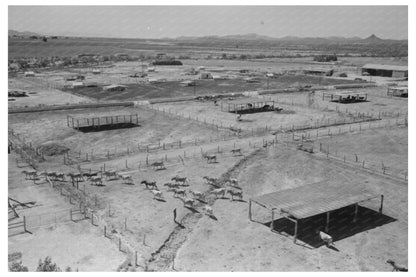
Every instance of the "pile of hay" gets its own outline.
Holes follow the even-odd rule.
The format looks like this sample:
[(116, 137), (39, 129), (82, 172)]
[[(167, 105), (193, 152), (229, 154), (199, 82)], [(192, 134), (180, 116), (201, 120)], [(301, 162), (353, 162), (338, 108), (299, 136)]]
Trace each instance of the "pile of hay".
[(67, 153), (70, 149), (64, 146), (60, 145), (56, 143), (48, 143), (40, 146), (39, 149), (44, 155), (49, 156), (61, 155)]

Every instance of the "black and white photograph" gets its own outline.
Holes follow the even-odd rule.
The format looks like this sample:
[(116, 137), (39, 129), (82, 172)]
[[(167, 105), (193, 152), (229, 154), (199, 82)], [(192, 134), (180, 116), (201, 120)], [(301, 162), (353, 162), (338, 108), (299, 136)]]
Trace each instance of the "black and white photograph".
[(150, 2), (126, 5), (119, 3), (14, 4), (10, 0), (4, 9), (8, 39), (3, 51), (7, 63), (8, 115), (4, 114), (4, 143), (7, 123), (8, 153), (2, 164), (3, 176), (7, 176), (8, 216), (7, 240), (8, 272), (278, 272), (408, 272), (409, 263), (408, 124), (408, 21), (411, 17), (409, 5), (348, 4), (338, 5), (247, 2), (180, 3), (156, 5)]

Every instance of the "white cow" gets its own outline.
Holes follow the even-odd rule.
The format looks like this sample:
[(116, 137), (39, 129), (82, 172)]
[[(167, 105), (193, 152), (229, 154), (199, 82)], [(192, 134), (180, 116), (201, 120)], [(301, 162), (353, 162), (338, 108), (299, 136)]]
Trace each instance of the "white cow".
[(152, 189), (151, 191), (153, 195), (153, 199), (164, 200), (164, 199), (163, 195), (161, 191)]
[(333, 239), (330, 235), (318, 230), (319, 231), (317, 231), (321, 240), (329, 247), (331, 245), (333, 245)]
[(210, 216), (214, 216), (213, 212), (213, 208), (211, 206), (207, 205), (206, 204), (203, 208), (203, 210), (205, 214)]
[(221, 198), (219, 197), (223, 198), (225, 196), (226, 190), (225, 188), (217, 188), (219, 189), (215, 189), (210, 192), (213, 193), (217, 198)]

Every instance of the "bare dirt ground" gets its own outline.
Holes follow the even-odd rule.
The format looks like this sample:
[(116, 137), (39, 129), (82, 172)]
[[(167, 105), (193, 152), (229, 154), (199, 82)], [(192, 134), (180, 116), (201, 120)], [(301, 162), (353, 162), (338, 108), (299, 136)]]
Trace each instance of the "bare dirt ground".
[[(185, 176), (189, 178), (189, 186), (183, 188), (204, 193), (212, 188), (205, 183), (201, 176), (207, 176), (215, 178), (219, 178), (230, 166), (239, 161), (243, 157), (230, 157), (219, 157), (219, 162), (210, 164), (198, 157), (185, 160), (185, 165), (179, 164), (168, 166), (166, 170), (159, 171), (155, 171), (150, 168), (139, 170), (127, 170), (126, 172), (131, 175), (134, 181), (134, 185), (125, 185), (121, 180), (105, 182), (105, 186), (101, 187), (91, 186), (86, 183), (86, 189), (88, 193), (98, 195), (102, 200), (111, 205), (112, 215), (109, 216), (108, 209), (102, 212), (105, 219), (110, 225), (122, 231), (124, 237), (138, 250), (142, 257), (148, 260), (151, 256), (164, 242), (177, 225), (173, 220), (173, 210), (177, 208), (177, 221), (180, 222), (189, 213), (194, 213), (198, 216), (203, 216), (202, 207), (205, 203), (197, 200), (197, 205), (201, 206), (194, 211), (191, 209), (185, 208), (182, 201), (173, 195), (173, 192), (167, 192), (168, 188), (162, 185), (168, 182), (172, 182), (171, 178), (177, 175), (181, 176)], [(156, 181), (158, 187), (163, 193), (164, 201), (159, 201), (154, 199), (152, 193), (139, 183), (143, 180), (152, 181)], [(115, 168), (123, 161), (114, 161), (105, 164), (109, 168)], [(124, 229), (124, 222), (127, 217), (127, 230)], [(101, 166), (99, 163), (96, 167)]]
[(176, 112), (182, 114), (186, 117), (190, 116), (194, 118), (198, 117), (199, 120), (205, 120), (210, 123), (213, 122), (218, 125), (227, 126), (231, 126), (245, 130), (263, 128), (267, 125), (273, 129), (286, 128), (290, 128), (294, 125), (296, 126), (313, 125), (317, 123), (323, 124), (328, 122), (328, 119), (332, 121), (336, 120), (339, 121), (347, 117), (335, 112), (324, 111), (303, 107), (275, 103), (275, 106), (285, 109), (281, 113), (269, 112), (246, 114), (242, 115), (242, 121), (237, 121), (235, 113), (230, 113), (226, 111), (221, 111), (221, 104), (225, 110), (227, 104), (241, 103), (245, 102), (247, 103), (262, 102), (265, 98), (249, 97), (240, 98), (236, 101), (224, 101), (218, 102), (218, 106), (215, 106), (212, 101), (202, 102), (183, 102), (156, 104), (154, 106), (172, 113)]
[(70, 266), (72, 270), (87, 271), (114, 271), (125, 259), (124, 254), (118, 251), (117, 247), (104, 238), (91, 224), (86, 221), (73, 222), (69, 220), (69, 209), (73, 207), (55, 190), (45, 183), (36, 185), (32, 181), (26, 180), (20, 170), (29, 170), (29, 167), (17, 168), (15, 160), (15, 154), (9, 154), (9, 196), (21, 202), (36, 201), (35, 205), (31, 208), (24, 209), (20, 208), (16, 210), (20, 217), (10, 222), (20, 221), (26, 215), (27, 229), (32, 233), (20, 233), (22, 228), (9, 230), (8, 247), (8, 253), (21, 252), (23, 265), (27, 266), (30, 271), (35, 271), (39, 260), (49, 256), (63, 270)]
[[(210, 94), (217, 94), (247, 91), (252, 91), (270, 89), (282, 89), (290, 87), (310, 85), (330, 85), (350, 83), (358, 83), (357, 81), (322, 78), (312, 76), (294, 75), (286, 75), (271, 79), (268, 82), (263, 73), (258, 73), (259, 82), (253, 83), (248, 83), (245, 79), (250, 75), (239, 75), (227, 80), (198, 80), (199, 75), (189, 77), (181, 75), (174, 80), (152, 83), (148, 83), (143, 80), (130, 78), (130, 80), (122, 79), (114, 79), (112, 83), (128, 85), (125, 91), (116, 93), (109, 91), (104, 91), (102, 87), (84, 87), (73, 89), (68, 89), (67, 92), (73, 92), (100, 100), (139, 100), (155, 98), (177, 97)], [(185, 86), (179, 82), (185, 80), (196, 80), (196, 86)], [(165, 72), (158, 72), (157, 78), (164, 79), (165, 75), (172, 77)], [(100, 84), (109, 84), (110, 76), (104, 83), (100, 82)], [(164, 71), (164, 68), (159, 69)]]
[(217, 201), (214, 207), (218, 221), (210, 221), (204, 218), (196, 226), (193, 233), (179, 251), (175, 261), (176, 270), (209, 271), (346, 271), (388, 271), (391, 267), (384, 262), (390, 258), (407, 264), (407, 255), (404, 250), (407, 246), (407, 186), (385, 181), (374, 176), (345, 169), (331, 162), (317, 159), (309, 154), (286, 150), (278, 147), (259, 156), (244, 168), (238, 176), (239, 183), (245, 194), (245, 199), (261, 194), (294, 187), (327, 179), (329, 185), (343, 185), (355, 182), (364, 182), (371, 188), (384, 194), (386, 198), (384, 209), (385, 214), (397, 220), (393, 222), (364, 231), (335, 242), (338, 252), (323, 246), (316, 249), (307, 249), (299, 245), (295, 245), (290, 238), (271, 232), (268, 226), (248, 220), (248, 203), (235, 203), (225, 200)]
[[(109, 151), (124, 153), (122, 157), (98, 161), (84, 161), (79, 165), (85, 170), (115, 169), (132, 176), (135, 184), (129, 185), (119, 180), (105, 180), (103, 186), (93, 186), (88, 182), (80, 183), (81, 188), (104, 204), (97, 212), (110, 228), (122, 236), (139, 255), (140, 270), (176, 271), (391, 271), (391, 266), (385, 260), (392, 259), (400, 264), (407, 265), (408, 219), (408, 199), (407, 182), (388, 178), (326, 158), (322, 153), (310, 154), (295, 149), (297, 144), (283, 143), (292, 140), (292, 133), (259, 137), (231, 138), (171, 149), (160, 149), (150, 153), (127, 153), (127, 149), (137, 148), (137, 144), (163, 143), (200, 138), (221, 138), (224, 132), (184, 119), (188, 116), (210, 123), (247, 129), (299, 125), (346, 119), (345, 110), (364, 113), (388, 112), (384, 120), (396, 120), (395, 112), (407, 112), (407, 99), (386, 98), (384, 88), (368, 88), (369, 102), (345, 105), (322, 101), (320, 91), (312, 98), (315, 106), (309, 107), (307, 93), (296, 93), (246, 98), (252, 101), (275, 100), (280, 101), (277, 105), (296, 112), (291, 114), (262, 113), (243, 115), (243, 122), (237, 122), (234, 114), (223, 112), (211, 102), (184, 102), (154, 105), (154, 107), (176, 112), (185, 118), (175, 118), (142, 108), (108, 108), (104, 109), (60, 111), (9, 115), (9, 127), (36, 146), (48, 142), (55, 142), (68, 147), (74, 152), (78, 151), (104, 155)], [(253, 222), (248, 220), (248, 199), (262, 194), (296, 187), (322, 181), (336, 187), (359, 183), (385, 196), (383, 216), (381, 221), (373, 222), (369, 219), (367, 225), (345, 226), (347, 234), (334, 242), (338, 251), (323, 246), (309, 248), (294, 244), (290, 238), (271, 232), (269, 226), (269, 215), (260, 209), (255, 210)], [(9, 237), (9, 253), (20, 250), (23, 254), (23, 263), (34, 269), (40, 255), (49, 255), (63, 268), (67, 266), (84, 271), (116, 270), (126, 256), (117, 250), (117, 245), (103, 237), (102, 230), (85, 221), (74, 223), (61, 222), (53, 217), (46, 227), (34, 228), (33, 235), (26, 234)], [(390, 127), (320, 138), (314, 142), (336, 146), (338, 155), (358, 154), (360, 158), (377, 161), (385, 158), (385, 165), (406, 171), (408, 145), (407, 128)], [(31, 225), (43, 225), (48, 210), (61, 211), (68, 217), (67, 209), (72, 206), (46, 183), (37, 185), (23, 179), (20, 168), (15, 168), (14, 155), (9, 156), (9, 196), (24, 201), (37, 201), (38, 206), (20, 211), (32, 218)], [(88, 133), (82, 133), (66, 126), (66, 116), (103, 116), (139, 112), (141, 127)], [(163, 185), (176, 175), (190, 177), (188, 189), (205, 192), (206, 202), (199, 201), (195, 210), (189, 209)], [(229, 196), (218, 200), (209, 192), (215, 187), (210, 187), (203, 181), (202, 176), (237, 178), (243, 193), (243, 201), (230, 201)], [(77, 165), (63, 165), (63, 156), (57, 156), (39, 164), (41, 170), (55, 170), (67, 173), (77, 171)], [(89, 77), (104, 81), (108, 75), (116, 78), (140, 67), (138, 62), (132, 70), (129, 63), (118, 63), (114, 68), (104, 69), (103, 74)], [(263, 62), (249, 62), (226, 61), (226, 70), (242, 68), (245, 64), (252, 69), (271, 70), (284, 68), (271, 62), (270, 68)], [(165, 201), (155, 200), (152, 193), (139, 183), (143, 180), (156, 181)], [(212, 65), (212, 71), (221, 69), (223, 61), (188, 61), (185, 66)], [(96, 98), (107, 99), (130, 99), (137, 94), (128, 92), (119, 96), (97, 93)], [(146, 158), (151, 162), (165, 160), (166, 169), (157, 171), (146, 165)], [(218, 162), (209, 164), (201, 156), (202, 152), (217, 154)], [(212, 204), (215, 217), (206, 216), (202, 211), (204, 204)], [(167, 68), (155, 73), (161, 76), (181, 73)], [(361, 206), (377, 210), (379, 202), (375, 199)], [(53, 102), (66, 103), (68, 94), (61, 92)], [(229, 150), (242, 147), (244, 156), (233, 156)], [(173, 222), (173, 211), (176, 207), (178, 220), (183, 227)], [(267, 148), (263, 147), (265, 140), (278, 140)], [(288, 62), (288, 67), (303, 67), (305, 62), (297, 64)], [(38, 83), (27, 83), (26, 89), (36, 88)], [(154, 90), (162, 96), (165, 92), (158, 87)], [(44, 100), (40, 98), (33, 103), (39, 104)], [(343, 233), (335, 227), (334, 233)]]
[[(192, 141), (196, 138), (216, 137), (220, 132), (205, 127), (188, 120), (181, 120), (168, 117), (154, 111), (140, 108), (101, 108), (92, 110), (78, 110), (24, 114), (13, 114), (9, 115), (9, 127), (14, 129), (14, 131), (37, 145), (49, 142), (55, 142), (70, 148), (73, 152), (77, 152), (101, 155), (106, 155), (108, 150), (111, 154), (122, 152), (126, 154), (128, 148), (133, 151), (141, 145), (164, 143)], [(137, 114), (139, 115), (139, 127), (123, 129), (84, 133), (67, 126), (67, 114), (76, 117), (92, 117), (131, 114)]]
[(24, 90), (29, 92), (28, 97), (20, 97), (12, 98), (16, 100), (8, 102), (9, 107), (37, 106), (40, 104), (46, 105), (63, 104), (83, 103), (92, 102), (89, 99), (72, 94), (66, 93), (60, 90), (47, 87), (44, 83), (40, 83), (40, 82), (32, 79), (32, 77), (20, 77), (16, 78), (9, 78), (9, 89), (15, 89)]
[(386, 167), (386, 172), (393, 172), (397, 175), (403, 175), (407, 173), (408, 169), (408, 129), (403, 127), (398, 127), (394, 128), (390, 127), (389, 129), (379, 129), (367, 130), (359, 133), (349, 134), (345, 134), (341, 136), (334, 136), (331, 138), (319, 139), (315, 145), (317, 149), (318, 142), (323, 144), (323, 149), (326, 150), (328, 146), (330, 153), (336, 153), (339, 157), (348, 156), (348, 160), (354, 160), (354, 154), (360, 153), (358, 158), (360, 162), (365, 161), (372, 164), (378, 164), (381, 169), (382, 165)]
[[(336, 90), (316, 91), (314, 96), (312, 97), (313, 103), (312, 107), (314, 107), (323, 110), (325, 109), (338, 110), (342, 112), (350, 112), (371, 113), (377, 116), (381, 113), (387, 113), (391, 115), (385, 115), (382, 117), (389, 117), (396, 116), (398, 112), (402, 115), (406, 114), (408, 110), (408, 98), (393, 97), (387, 96), (387, 87), (375, 87), (373, 88), (364, 88), (356, 90)], [(344, 104), (329, 101), (329, 98), (322, 99), (323, 93), (327, 94), (334, 93), (345, 92), (347, 91), (365, 93), (368, 95), (367, 102)], [(279, 103), (295, 104), (308, 105), (308, 92), (297, 92), (295, 93), (281, 93), (274, 95), (264, 95), (258, 97), (264, 99), (277, 101)]]

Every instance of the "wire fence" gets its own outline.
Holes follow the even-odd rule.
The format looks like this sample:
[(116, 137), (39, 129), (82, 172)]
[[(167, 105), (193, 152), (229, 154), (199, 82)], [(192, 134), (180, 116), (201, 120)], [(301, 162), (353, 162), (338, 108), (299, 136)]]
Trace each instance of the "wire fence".
[(44, 155), (39, 148), (34, 147), (31, 142), (27, 142), (23, 137), (16, 133), (15, 133), (13, 129), (9, 129), (8, 134), (9, 150), (14, 150), (21, 158), (23, 163), (25, 163), (31, 166), (36, 169), (38, 167), (38, 163), (45, 161)]
[(368, 122), (364, 124), (344, 126), (342, 126), (335, 128), (328, 128), (325, 130), (316, 130), (316, 132), (292, 133), (292, 143), (297, 144), (301, 144), (303, 150), (303, 145), (309, 149), (310, 147), (317, 152), (326, 155), (328, 159), (335, 159), (344, 163), (357, 166), (402, 180), (407, 181), (408, 175), (407, 169), (397, 168), (394, 161), (384, 160), (376, 161), (366, 160), (360, 153), (346, 153), (341, 151), (338, 146), (327, 143), (320, 142), (319, 139), (328, 138), (339, 135), (377, 129), (393, 127), (408, 127), (408, 118), (402, 118), (400, 119), (379, 121), (373, 122)]
[(314, 101), (308, 101), (305, 97), (305, 95), (289, 96), (290, 99), (285, 99), (281, 96), (259, 95), (257, 97), (278, 103), (291, 106), (295, 106), (305, 108), (309, 108), (318, 110), (322, 111), (335, 112), (348, 116), (353, 117), (357, 117), (359, 118), (365, 116), (378, 119), (385, 118), (395, 118), (408, 117), (408, 112), (392, 111), (381, 111), (373, 113), (367, 112), (358, 111), (347, 107), (343, 108), (337, 104), (334, 109), (327, 105), (323, 105), (319, 104)]

